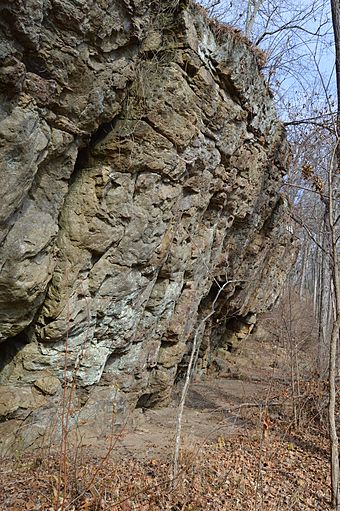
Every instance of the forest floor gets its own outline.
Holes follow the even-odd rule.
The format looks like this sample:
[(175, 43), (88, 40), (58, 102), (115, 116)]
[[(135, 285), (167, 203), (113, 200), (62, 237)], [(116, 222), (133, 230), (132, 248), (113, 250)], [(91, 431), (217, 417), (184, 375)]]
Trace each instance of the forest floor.
[(330, 510), (329, 447), (315, 391), (305, 386), (300, 389), (302, 406), (298, 407), (300, 424), (295, 424), (289, 383), (283, 376), (285, 351), (261, 346), (268, 350), (265, 367), (257, 345), (249, 343), (247, 347), (248, 353), (239, 354), (234, 373), (222, 376), (211, 376), (204, 381), (193, 383), (190, 389), (183, 419), (182, 447), (179, 473), (176, 482), (171, 482), (178, 395), (170, 407), (156, 410), (137, 410), (131, 421), (121, 427), (111, 438), (94, 443), (90, 435), (82, 437), (82, 444), (60, 456), (60, 451), (24, 453), (13, 459), (3, 459), (0, 468), (0, 510), (19, 511), (29, 510), (42, 511), (115, 510), (120, 511), (145, 510), (198, 511), (212, 510), (221, 511), (277, 511)]

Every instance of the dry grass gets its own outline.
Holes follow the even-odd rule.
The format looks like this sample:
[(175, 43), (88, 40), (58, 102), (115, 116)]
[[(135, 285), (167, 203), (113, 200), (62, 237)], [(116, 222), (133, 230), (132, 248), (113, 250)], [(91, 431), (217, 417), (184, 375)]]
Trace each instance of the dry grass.
[(261, 70), (266, 65), (267, 61), (268, 55), (251, 41), (241, 30), (228, 24), (209, 17), (208, 10), (202, 6), (193, 2), (192, 5), (194, 9), (201, 13), (203, 17), (213, 33), (217, 41), (222, 44), (227, 36), (231, 35), (238, 41), (247, 46), (254, 55), (256, 59), (258, 65)]

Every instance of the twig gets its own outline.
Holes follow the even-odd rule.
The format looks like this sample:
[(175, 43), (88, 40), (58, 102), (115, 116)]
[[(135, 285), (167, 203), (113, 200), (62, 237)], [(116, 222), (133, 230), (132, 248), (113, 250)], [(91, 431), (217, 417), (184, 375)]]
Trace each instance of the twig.
[(173, 471), (171, 479), (173, 484), (176, 481), (178, 472), (178, 464), (181, 440), (182, 419), (184, 410), (185, 403), (190, 382), (194, 367), (194, 363), (196, 356), (196, 352), (198, 352), (200, 344), (199, 340), (199, 334), (204, 324), (215, 312), (215, 305), (222, 291), (231, 282), (227, 280), (222, 287), (220, 287), (212, 304), (212, 311), (204, 317), (199, 324), (196, 330), (193, 342), (192, 350), (186, 374), (185, 382), (182, 391), (182, 393), (178, 411), (176, 427), (175, 448), (173, 466)]

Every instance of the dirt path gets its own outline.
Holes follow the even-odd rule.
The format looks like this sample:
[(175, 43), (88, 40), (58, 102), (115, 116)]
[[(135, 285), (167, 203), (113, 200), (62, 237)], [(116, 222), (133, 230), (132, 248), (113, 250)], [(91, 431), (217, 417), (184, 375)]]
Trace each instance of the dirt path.
[[(249, 426), (256, 427), (257, 423), (247, 417), (245, 412), (249, 407), (258, 410), (256, 415), (260, 416), (261, 405), (273, 395), (270, 383), (243, 381), (231, 379), (220, 378), (192, 384), (188, 394), (183, 420), (182, 433), (182, 445), (193, 448), (217, 442), (219, 438), (227, 438), (246, 430)], [(124, 426), (121, 433), (121, 437), (116, 443), (114, 451), (119, 455), (124, 454), (136, 458), (150, 458), (165, 455), (173, 449), (176, 426), (177, 409), (176, 398), (170, 407), (152, 410), (135, 410), (131, 422)]]

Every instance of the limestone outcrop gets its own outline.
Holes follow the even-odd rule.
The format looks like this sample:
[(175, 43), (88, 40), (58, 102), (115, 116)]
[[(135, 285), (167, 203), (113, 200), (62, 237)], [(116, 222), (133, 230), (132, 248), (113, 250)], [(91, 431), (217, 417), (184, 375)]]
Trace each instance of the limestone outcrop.
[(50, 406), (57, 406), (65, 382), (74, 382), (74, 402), (85, 418), (100, 416), (102, 403), (114, 403), (117, 412), (167, 402), (175, 380), (183, 372), (194, 332), (222, 286), (213, 316), (203, 326), (199, 369), (204, 372), (215, 350), (229, 349), (235, 324), (239, 333), (254, 323), (255, 314), (271, 306), (295, 254), (285, 216), (286, 204), (279, 191), (290, 153), (260, 66), (258, 53), (237, 31), (210, 22), (201, 8), (186, 2), (139, 0), (26, 0), (0, 3), (0, 138), (2, 198), (0, 216), (0, 341), (1, 366), (0, 413), (8, 422), (48, 417)]

